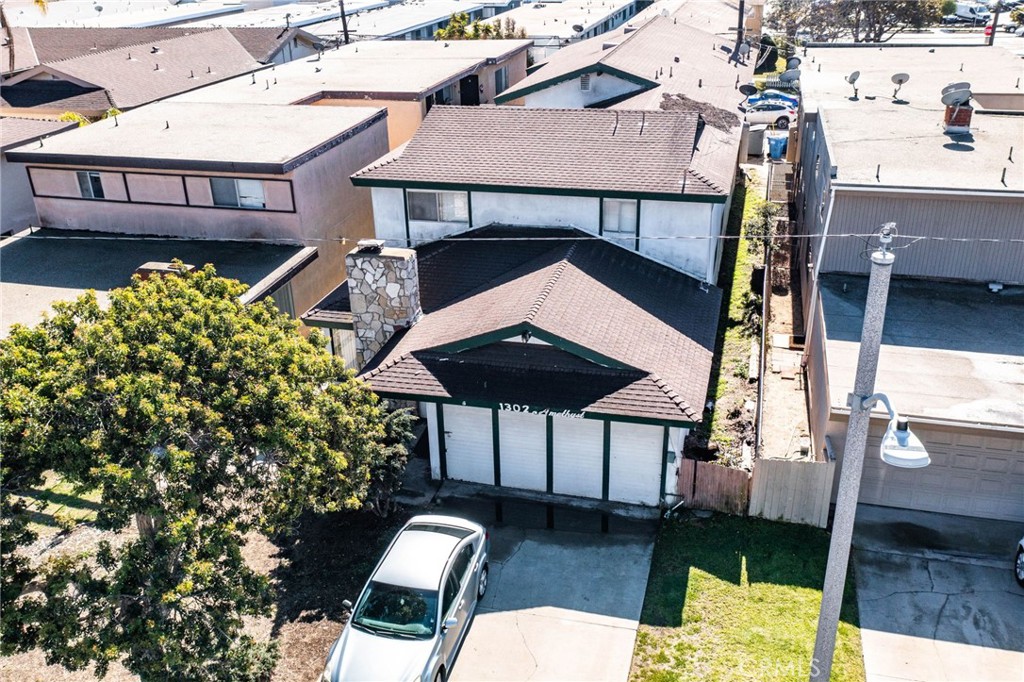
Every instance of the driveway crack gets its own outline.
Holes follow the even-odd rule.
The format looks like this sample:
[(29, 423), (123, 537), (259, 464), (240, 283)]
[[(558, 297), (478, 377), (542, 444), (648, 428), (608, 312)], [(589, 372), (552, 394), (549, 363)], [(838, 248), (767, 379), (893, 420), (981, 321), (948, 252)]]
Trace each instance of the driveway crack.
[(529, 676), (525, 679), (529, 681), (538, 670), (538, 662), (526, 640), (526, 638), (520, 627), (520, 620), (518, 616), (514, 620), (517, 633), (518, 633), (523, 643), (523, 645), (533, 662), (533, 669)]
[(933, 640), (937, 638), (937, 633), (942, 620), (943, 613), (948, 603), (949, 599), (951, 595), (947, 593), (944, 600), (942, 605), (939, 610), (935, 620), (935, 628), (933, 632), (932, 638)]

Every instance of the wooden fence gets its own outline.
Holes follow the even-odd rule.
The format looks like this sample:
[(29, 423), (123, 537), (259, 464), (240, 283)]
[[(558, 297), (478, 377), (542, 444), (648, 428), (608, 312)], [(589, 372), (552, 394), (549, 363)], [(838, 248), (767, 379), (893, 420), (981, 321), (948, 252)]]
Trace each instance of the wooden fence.
[(749, 514), (772, 520), (779, 520), (818, 526), (824, 528), (827, 524), (835, 466), (835, 462), (821, 462), (772, 459), (760, 459), (755, 462), (751, 483)]
[(705, 509), (740, 515), (744, 515), (748, 509), (749, 489), (749, 474), (744, 470), (730, 468), (716, 464), (683, 458), (680, 462), (677, 487), (679, 494), (685, 499), (685, 506), (692, 508)]

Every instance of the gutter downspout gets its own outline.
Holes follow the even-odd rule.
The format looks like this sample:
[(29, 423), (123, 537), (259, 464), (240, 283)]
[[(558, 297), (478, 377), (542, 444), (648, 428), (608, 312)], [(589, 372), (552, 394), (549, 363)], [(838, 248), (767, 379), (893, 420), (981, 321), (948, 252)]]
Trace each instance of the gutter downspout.
[(822, 232), (811, 281), (812, 291), (808, 314), (809, 318), (804, 337), (804, 351), (801, 364), (806, 367), (810, 346), (810, 341), (814, 328), (816, 317), (816, 308), (818, 301), (818, 280), (823, 254), (829, 231), (835, 203), (835, 188), (829, 183), (829, 206)]

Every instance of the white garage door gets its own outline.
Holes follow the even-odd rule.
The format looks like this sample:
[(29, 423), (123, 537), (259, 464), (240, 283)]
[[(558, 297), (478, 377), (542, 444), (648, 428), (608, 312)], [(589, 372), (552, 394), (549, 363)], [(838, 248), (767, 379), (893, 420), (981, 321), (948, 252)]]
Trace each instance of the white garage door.
[(546, 490), (547, 476), (546, 464), (547, 460), (546, 417), (506, 411), (499, 411), (499, 441), (501, 485), (509, 487), (542, 491)]
[(914, 431), (922, 440), (929, 452), (931, 464), (924, 469), (906, 470), (885, 465), (878, 457), (879, 438), (869, 438), (859, 502), (864, 503), (987, 518), (1024, 522), (1024, 438), (999, 438), (948, 431), (929, 430), (915, 425)]
[(447, 476), (451, 479), (494, 485), (493, 475), (494, 467), (491, 409), (446, 404), (443, 406), (445, 449)]
[(603, 463), (603, 421), (588, 419), (574, 419), (555, 416), (553, 420), (553, 492), (561, 494), (598, 498), (602, 497)]
[(664, 428), (659, 426), (613, 422), (611, 428), (609, 485), (609, 499), (616, 501), (652, 505), (657, 505), (660, 500), (661, 475)]

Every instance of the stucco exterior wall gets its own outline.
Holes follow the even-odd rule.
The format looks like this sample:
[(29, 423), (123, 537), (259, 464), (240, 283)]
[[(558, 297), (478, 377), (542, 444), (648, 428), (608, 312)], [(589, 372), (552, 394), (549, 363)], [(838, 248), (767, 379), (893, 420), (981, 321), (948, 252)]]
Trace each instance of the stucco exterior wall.
[(590, 74), (590, 91), (583, 91), (580, 87), (580, 77), (559, 83), (530, 94), (516, 101), (530, 108), (568, 108), (577, 109), (629, 93), (640, 92), (641, 86), (606, 73), (601, 75)]
[[(714, 204), (693, 202), (674, 202), (643, 200), (640, 206), (640, 253), (652, 258), (669, 264), (698, 279), (707, 280), (714, 269), (715, 257), (713, 250), (714, 241), (702, 237), (719, 234), (720, 218), (716, 220)], [(698, 237), (694, 240), (675, 237)]]
[(375, 187), (371, 188), (373, 217), (375, 235), (377, 239), (387, 240), (388, 246), (407, 246), (405, 223), (404, 191), (399, 188), (389, 188)]
[(144, 202), (156, 202), (186, 205), (185, 184), (179, 176), (168, 176), (152, 174), (125, 174), (127, 186), (133, 201)]
[(411, 139), (421, 123), (426, 113), (423, 100), (407, 101), (371, 99), (325, 99), (314, 102), (315, 106), (374, 107), (379, 107), (388, 109), (387, 125), (389, 144), (389, 150), (394, 149)]
[(600, 199), (592, 197), (582, 197), (480, 192), (472, 192), (472, 222), (474, 226), (482, 226), (493, 223), (530, 226), (572, 226), (594, 234), (598, 234), (599, 222)]
[(18, 231), (38, 222), (38, 218), (28, 178), (24, 164), (7, 162), (0, 153), (0, 213), (0, 233)]

